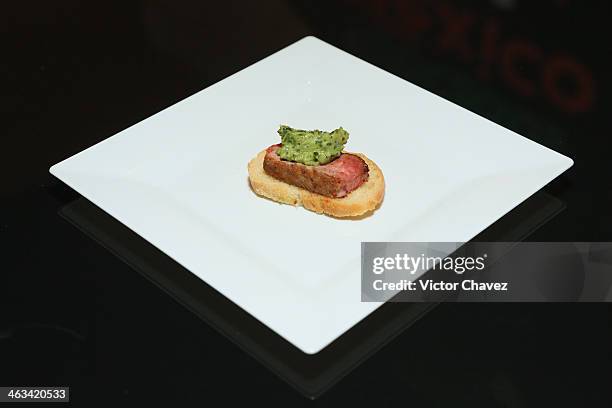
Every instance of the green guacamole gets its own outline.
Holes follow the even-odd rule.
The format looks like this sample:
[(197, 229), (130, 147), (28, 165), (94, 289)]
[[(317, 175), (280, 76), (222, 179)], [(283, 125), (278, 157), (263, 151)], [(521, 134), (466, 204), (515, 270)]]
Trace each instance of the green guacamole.
[(343, 148), (349, 137), (349, 133), (341, 127), (331, 132), (326, 132), (318, 130), (307, 131), (307, 130), (294, 129), (288, 126), (281, 125), (278, 131), (281, 138), (282, 146), (277, 152), (281, 159), (297, 162), (307, 165), (319, 165), (328, 163), (341, 155)]

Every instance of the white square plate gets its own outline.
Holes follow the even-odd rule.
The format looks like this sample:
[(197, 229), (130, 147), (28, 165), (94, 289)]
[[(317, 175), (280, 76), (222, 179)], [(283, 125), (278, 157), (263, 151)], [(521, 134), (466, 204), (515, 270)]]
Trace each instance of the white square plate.
[[(51, 167), (50, 172), (161, 250), (304, 352), (316, 353), (377, 308), (379, 303), (360, 303), (360, 242), (365, 241), (466, 242), (572, 165), (572, 160), (485, 119), (313, 37), (307, 37), (286, 48), (115, 135)], [(372, 216), (359, 220), (339, 220), (257, 197), (248, 186), (246, 165), (263, 148), (280, 141), (276, 131), (281, 123), (301, 128), (333, 129), (341, 125), (351, 133), (346, 150), (364, 153), (379, 164), (386, 177), (386, 195), (383, 204)]]

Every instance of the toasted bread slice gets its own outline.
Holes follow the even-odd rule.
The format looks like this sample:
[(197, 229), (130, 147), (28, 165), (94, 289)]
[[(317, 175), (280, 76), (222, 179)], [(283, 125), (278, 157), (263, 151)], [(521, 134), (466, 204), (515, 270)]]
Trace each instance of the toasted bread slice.
[(317, 194), (279, 180), (267, 174), (263, 168), (263, 163), (266, 152), (265, 148), (248, 163), (249, 182), (253, 190), (259, 195), (281, 203), (297, 206), (301, 205), (308, 210), (336, 217), (357, 217), (374, 210), (379, 206), (384, 197), (385, 185), (383, 173), (378, 166), (364, 155), (359, 153), (350, 153), (360, 157), (366, 162), (369, 168), (369, 176), (366, 182), (343, 198), (332, 198)]

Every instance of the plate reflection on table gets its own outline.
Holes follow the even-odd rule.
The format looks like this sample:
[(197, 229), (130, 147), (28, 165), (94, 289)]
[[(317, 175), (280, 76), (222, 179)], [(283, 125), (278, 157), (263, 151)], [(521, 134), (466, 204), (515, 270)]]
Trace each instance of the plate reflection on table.
[[(316, 398), (433, 308), (438, 303), (387, 303), (320, 352), (314, 355), (305, 354), (283, 339), (186, 269), (122, 224), (84, 198), (80, 198), (60, 209), (60, 215), (125, 262), (267, 367), (307, 397)], [(476, 237), (479, 241), (522, 241), (566, 207), (561, 201), (543, 192), (538, 192)]]

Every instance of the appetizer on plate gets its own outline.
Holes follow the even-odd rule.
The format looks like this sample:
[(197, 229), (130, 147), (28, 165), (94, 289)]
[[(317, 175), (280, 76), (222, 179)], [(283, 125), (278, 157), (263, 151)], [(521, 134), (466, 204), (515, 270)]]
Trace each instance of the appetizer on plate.
[(273, 145), (262, 151), (248, 163), (249, 182), (254, 191), (259, 195), (284, 204), (300, 205), (309, 210), (337, 217), (353, 217), (362, 215), (376, 209), (382, 201), (385, 188), (384, 177), (380, 168), (363, 154), (343, 152), (349, 133), (341, 127), (331, 132), (317, 130), (307, 131), (282, 125), (278, 131), (282, 143)]

